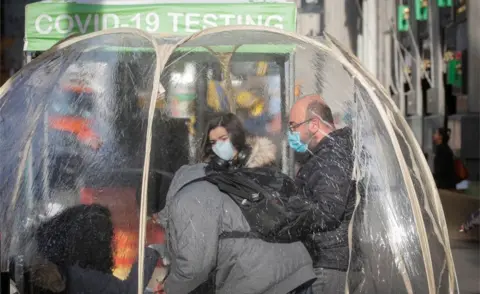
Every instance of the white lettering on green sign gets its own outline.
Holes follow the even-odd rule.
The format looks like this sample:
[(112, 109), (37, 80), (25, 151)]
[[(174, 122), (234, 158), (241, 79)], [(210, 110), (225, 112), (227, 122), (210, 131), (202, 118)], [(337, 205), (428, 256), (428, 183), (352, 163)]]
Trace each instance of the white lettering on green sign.
[[(134, 28), (143, 29), (152, 33), (159, 32), (161, 25), (161, 18), (159, 14), (154, 12), (144, 14), (138, 13), (129, 18), (121, 17), (114, 13), (100, 14), (59, 14), (55, 18), (47, 14), (41, 14), (35, 20), (35, 31), (42, 35), (47, 35), (53, 32), (66, 35), (74, 31), (84, 34), (90, 31), (97, 31), (112, 28)], [(216, 14), (184, 13), (171, 12), (166, 15), (168, 19), (168, 24), (171, 24), (171, 28), (163, 28), (164, 30), (176, 33), (194, 33), (203, 29), (225, 25), (255, 25), (275, 27), (280, 29), (284, 29), (284, 18), (280, 15), (270, 15), (266, 16), (262, 15), (238, 14)]]
[(173, 19), (172, 32), (179, 32), (179, 24), (184, 23), (185, 27), (185, 32), (190, 33), (194, 33), (200, 30), (199, 27), (203, 29), (211, 27), (215, 27), (221, 25), (235, 25), (233, 24), (242, 25), (260, 25), (276, 27), (283, 30), (283, 17), (278, 15), (273, 15), (265, 17), (262, 15), (256, 15), (256, 21), (252, 15), (217, 14), (208, 14), (202, 15), (198, 13), (168, 13), (168, 16)]

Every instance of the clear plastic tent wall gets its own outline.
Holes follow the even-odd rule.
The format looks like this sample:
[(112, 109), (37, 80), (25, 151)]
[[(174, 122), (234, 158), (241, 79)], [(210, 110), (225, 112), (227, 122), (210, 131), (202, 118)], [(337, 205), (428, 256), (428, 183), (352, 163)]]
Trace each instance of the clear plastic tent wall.
[[(442, 206), (426, 161), (407, 124), (378, 82), (363, 69), (356, 59), (329, 37), (321, 42), (270, 28), (246, 26), (211, 28), (186, 38), (148, 35), (136, 30), (111, 30), (70, 39), (46, 52), (27, 66), (4, 86), (0, 92), (1, 222), (1, 271), (23, 263), (26, 267), (38, 254), (60, 263), (80, 259), (87, 264), (96, 262), (78, 254), (96, 252), (105, 240), (113, 242), (112, 253), (104, 254), (111, 264), (107, 270), (124, 279), (134, 259), (144, 255), (143, 245), (163, 241), (162, 230), (151, 224), (149, 216), (159, 208), (172, 175), (181, 165), (194, 162), (205, 124), (211, 112), (228, 111), (238, 113), (251, 136), (266, 136), (277, 145), (278, 166), (293, 176), (295, 169), (294, 155), (288, 148), (285, 138), (288, 111), (296, 99), (293, 89), (296, 83), (301, 83), (302, 95), (319, 94), (333, 111), (336, 129), (351, 128), (354, 145), (354, 170), (351, 178), (356, 182), (356, 209), (348, 227), (349, 260), (346, 293), (458, 293), (458, 288)], [(105, 226), (90, 239), (83, 238), (80, 245), (72, 245), (89, 229), (77, 222), (66, 223), (46, 239), (35, 231), (58, 213), (82, 204), (98, 203), (109, 208), (112, 226)], [(260, 62), (268, 63), (267, 73), (262, 75), (251, 65)], [(276, 115), (283, 122), (275, 132), (270, 124)], [(60, 246), (74, 246), (73, 250), (52, 250)], [(127, 250), (119, 243), (136, 243)], [(139, 278), (143, 281), (143, 264), (140, 263)], [(257, 111), (267, 114), (268, 119), (261, 119)], [(44, 240), (58, 240), (59, 245)], [(160, 269), (156, 276), (165, 275)], [(144, 284), (139, 283), (140, 294)]]

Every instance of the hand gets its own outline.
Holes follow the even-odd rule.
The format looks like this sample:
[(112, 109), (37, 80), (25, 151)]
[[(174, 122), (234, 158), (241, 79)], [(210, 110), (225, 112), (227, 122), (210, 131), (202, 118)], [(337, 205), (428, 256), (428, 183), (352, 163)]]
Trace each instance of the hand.
[(154, 293), (157, 294), (165, 294), (164, 288), (164, 284), (160, 282), (156, 281), (158, 282), (154, 289)]
[(152, 223), (156, 224), (160, 224), (160, 218), (159, 213), (153, 213), (151, 217)]
[(459, 232), (465, 232), (464, 224), (462, 224), (460, 228)]

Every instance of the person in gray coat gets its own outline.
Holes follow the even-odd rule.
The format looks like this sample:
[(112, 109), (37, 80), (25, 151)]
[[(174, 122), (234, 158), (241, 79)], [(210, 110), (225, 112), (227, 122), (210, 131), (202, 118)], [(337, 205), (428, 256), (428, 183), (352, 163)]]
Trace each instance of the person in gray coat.
[[(249, 232), (250, 227), (237, 204), (227, 195), (223, 193), (214, 185), (205, 181), (199, 181), (183, 186), (191, 181), (205, 176), (205, 162), (180, 168), (175, 175), (167, 195), (166, 206), (159, 216), (166, 222), (167, 243), (171, 260), (170, 270), (164, 284), (164, 291), (168, 294), (205, 293), (205, 289), (198, 291), (214, 276), (214, 290), (209, 289), (207, 293), (228, 294), (251, 294), (264, 293), (268, 294), (307, 293), (315, 279), (311, 257), (301, 242), (286, 244), (268, 243), (259, 239), (245, 238), (219, 239), (220, 233), (236, 231)], [(238, 160), (242, 150), (246, 148), (250, 150), (244, 166), (252, 168), (273, 165), (275, 158), (275, 146), (268, 139), (260, 138), (253, 140), (246, 140), (241, 124), (233, 114), (227, 114), (210, 123), (207, 129), (209, 147), (203, 148), (208, 154), (209, 150), (231, 162)], [(218, 142), (233, 147), (233, 152), (227, 148), (217, 145)]]

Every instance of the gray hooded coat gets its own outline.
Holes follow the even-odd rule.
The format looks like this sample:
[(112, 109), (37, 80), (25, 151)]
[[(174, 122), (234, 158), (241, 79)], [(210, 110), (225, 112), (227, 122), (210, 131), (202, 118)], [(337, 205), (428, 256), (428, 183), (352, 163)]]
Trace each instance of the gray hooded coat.
[[(248, 232), (250, 228), (240, 209), (229, 196), (219, 191), (217, 187), (205, 181), (195, 182), (181, 189), (184, 184), (205, 175), (203, 163), (180, 168), (175, 175), (168, 193), (166, 206), (159, 216), (166, 221), (167, 240), (172, 262), (169, 274), (165, 282), (166, 294), (180, 294), (189, 293), (205, 282), (211, 272), (216, 271), (216, 294), (243, 294), (271, 293), (286, 294), (300, 286), (315, 279), (309, 254), (302, 243), (282, 244), (268, 243), (258, 239), (218, 239), (221, 233), (227, 231), (243, 231)], [(250, 142), (252, 153), (246, 166), (253, 167), (265, 166), (275, 161), (275, 147), (269, 140), (261, 138)]]

